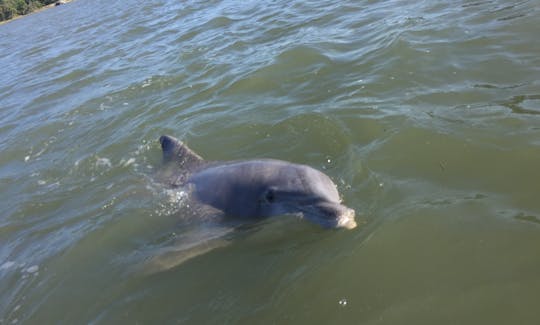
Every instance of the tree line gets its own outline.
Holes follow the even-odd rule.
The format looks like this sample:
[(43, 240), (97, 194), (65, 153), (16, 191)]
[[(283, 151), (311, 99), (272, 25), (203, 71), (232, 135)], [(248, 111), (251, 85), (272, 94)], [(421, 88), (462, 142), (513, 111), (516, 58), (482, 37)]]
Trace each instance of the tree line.
[(51, 4), (56, 2), (58, 0), (0, 0), (0, 21), (2, 21), (10, 19), (17, 15), (24, 15), (29, 13), (45, 5)]

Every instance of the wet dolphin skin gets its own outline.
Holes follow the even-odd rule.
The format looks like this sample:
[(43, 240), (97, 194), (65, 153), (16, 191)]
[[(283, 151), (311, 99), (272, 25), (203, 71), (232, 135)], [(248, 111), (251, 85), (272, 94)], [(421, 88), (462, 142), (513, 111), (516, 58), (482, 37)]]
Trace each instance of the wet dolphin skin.
[(178, 140), (170, 136), (161, 136), (160, 141), (162, 147), (166, 173), (163, 176), (170, 185), (188, 187), (194, 199), (203, 204), (220, 211), (227, 216), (245, 219), (255, 219), (287, 214), (297, 214), (308, 220), (325, 228), (344, 228), (351, 229), (356, 227), (355, 212), (342, 204), (336, 186), (327, 175), (309, 166), (271, 159), (259, 159), (224, 162), (207, 162)]

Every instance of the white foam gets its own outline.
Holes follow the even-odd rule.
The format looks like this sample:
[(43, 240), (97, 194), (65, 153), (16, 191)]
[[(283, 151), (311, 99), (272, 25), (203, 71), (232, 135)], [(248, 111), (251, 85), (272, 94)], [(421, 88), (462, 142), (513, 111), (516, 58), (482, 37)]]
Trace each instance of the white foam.
[(120, 162), (121, 166), (126, 167), (130, 166), (131, 165), (136, 162), (135, 158), (132, 157), (127, 160), (122, 159)]
[(108, 167), (108, 168), (112, 167), (112, 163), (111, 163), (110, 159), (106, 158), (102, 158), (98, 157), (96, 161), (96, 166), (99, 167)]
[(186, 199), (188, 194), (187, 193), (186, 191), (170, 190), (168, 192), (167, 190), (168, 198), (170, 203), (178, 203), (182, 202)]
[(28, 267), (25, 271), (28, 273), (32, 274), (35, 273), (39, 271), (39, 267), (38, 265), (35, 265)]
[(161, 216), (171, 215), (175, 213), (182, 207), (186, 207), (186, 203), (188, 199), (188, 194), (186, 191), (175, 189), (169, 189), (159, 193), (155, 193), (159, 195), (162, 194), (166, 195), (164, 199), (160, 201), (158, 209), (154, 211), (156, 215)]
[(15, 266), (16, 263), (13, 261), (8, 261), (4, 263), (0, 266), (0, 270), (3, 270), (8, 269), (14, 266)]
[(141, 86), (141, 88), (144, 88), (150, 86), (152, 83), (151, 79), (147, 79), (149, 80), (145, 80), (144, 82)]

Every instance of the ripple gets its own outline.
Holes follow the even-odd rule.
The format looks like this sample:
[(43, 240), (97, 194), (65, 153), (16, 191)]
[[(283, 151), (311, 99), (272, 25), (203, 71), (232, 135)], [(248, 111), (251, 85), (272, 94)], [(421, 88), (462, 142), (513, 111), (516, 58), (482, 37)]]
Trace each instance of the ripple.
[(536, 115), (540, 114), (540, 95), (518, 95), (520, 96), (515, 96), (508, 100), (500, 102), (500, 104), (511, 109), (514, 113), (521, 114), (529, 114)]
[(513, 217), (515, 218), (515, 219), (520, 221), (533, 223), (536, 224), (540, 225), (540, 218), (539, 216), (527, 214), (522, 212), (523, 213), (519, 213)]
[(314, 48), (303, 46), (298, 46), (286, 50), (276, 56), (272, 63), (249, 74), (234, 82), (224, 93), (224, 95), (233, 96), (241, 94), (250, 94), (254, 96), (269, 92), (274, 92), (279, 91), (279, 93), (290, 92), (291, 88), (295, 88), (299, 91), (308, 87), (317, 76), (322, 69), (329, 66), (332, 62), (329, 58)]

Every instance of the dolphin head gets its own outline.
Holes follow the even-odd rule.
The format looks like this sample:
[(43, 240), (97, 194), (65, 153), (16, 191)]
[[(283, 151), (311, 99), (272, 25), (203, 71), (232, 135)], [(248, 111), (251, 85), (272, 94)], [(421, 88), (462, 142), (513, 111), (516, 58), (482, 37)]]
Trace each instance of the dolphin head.
[(266, 216), (270, 216), (286, 214), (297, 214), (309, 221), (319, 225), (325, 228), (341, 228), (352, 229), (356, 227), (355, 216), (355, 211), (342, 204), (338, 201), (330, 200), (326, 197), (317, 197), (305, 196), (304, 192), (298, 193), (285, 192), (274, 188), (270, 188), (261, 197), (259, 210), (261, 215)]
[(324, 174), (310, 167), (302, 165), (289, 165), (284, 168), (289, 168), (293, 170), (293, 178), (288, 178), (286, 182), (271, 182), (272, 186), (264, 187), (263, 185), (264, 190), (259, 194), (259, 214), (269, 216), (285, 214), (296, 214), (300, 215), (307, 220), (326, 228), (341, 228), (352, 229), (356, 227), (355, 216), (355, 211), (342, 204), (335, 184)]

